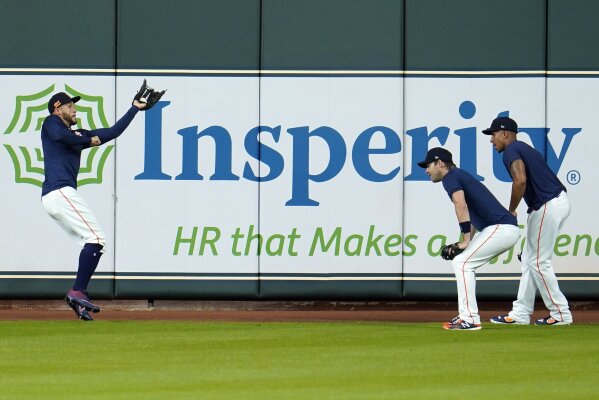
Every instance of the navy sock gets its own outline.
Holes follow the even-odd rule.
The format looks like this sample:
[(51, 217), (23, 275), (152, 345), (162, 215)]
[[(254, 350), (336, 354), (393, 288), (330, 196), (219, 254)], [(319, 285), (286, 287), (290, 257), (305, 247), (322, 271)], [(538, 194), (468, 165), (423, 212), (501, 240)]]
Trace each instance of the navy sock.
[(99, 262), (101, 255), (102, 245), (96, 244), (86, 243), (80, 253), (78, 271), (73, 289), (77, 291), (86, 291), (90, 280)]

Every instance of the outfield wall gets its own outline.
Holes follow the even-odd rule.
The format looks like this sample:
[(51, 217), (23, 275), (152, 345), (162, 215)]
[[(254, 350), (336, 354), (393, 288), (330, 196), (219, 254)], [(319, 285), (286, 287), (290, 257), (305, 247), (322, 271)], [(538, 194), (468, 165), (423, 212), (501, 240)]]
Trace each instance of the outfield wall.
[[(538, 149), (567, 188), (574, 209), (555, 246), (554, 266), (568, 298), (597, 299), (599, 291), (599, 234), (594, 202), (597, 192), (592, 149), (599, 145), (595, 118), (599, 88), (599, 54), (594, 48), (599, 29), (594, 22), (599, 4), (589, 0), (466, 1), (418, 0), (304, 0), (214, 0), (161, 2), (139, 0), (82, 2), (60, 10), (41, 0), (1, 1), (4, 19), (0, 31), (7, 40), (0, 44), (0, 178), (2, 219), (0, 265), (0, 298), (56, 297), (64, 293), (75, 276), (78, 248), (44, 212), (39, 199), (44, 168), (39, 135), (49, 96), (58, 90), (83, 97), (78, 104), (80, 125), (88, 129), (111, 125), (126, 111), (143, 78), (168, 91), (156, 108), (139, 115), (118, 140), (84, 153), (78, 187), (108, 234), (107, 250), (90, 287), (94, 296), (125, 298), (292, 299), (455, 299), (452, 265), (438, 256), (442, 245), (457, 240), (458, 226), (453, 207), (441, 184), (433, 184), (417, 165), (429, 148), (441, 145), (451, 150), (458, 165), (480, 179), (507, 206), (512, 182), (482, 130), (498, 115), (509, 115), (520, 124), (519, 138)], [(516, 294), (520, 267), (515, 248), (479, 270), (479, 298), (512, 299)], [(518, 211), (524, 241), (526, 208), (523, 202)], [(62, 18), (70, 31), (55, 27)]]

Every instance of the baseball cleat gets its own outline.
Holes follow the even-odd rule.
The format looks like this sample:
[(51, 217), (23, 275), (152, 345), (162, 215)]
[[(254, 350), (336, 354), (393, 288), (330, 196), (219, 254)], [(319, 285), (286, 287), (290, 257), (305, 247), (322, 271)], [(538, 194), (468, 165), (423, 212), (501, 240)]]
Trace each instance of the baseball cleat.
[(84, 321), (91, 321), (95, 320), (93, 318), (86, 309), (83, 308), (79, 317), (81, 319)]
[(544, 318), (536, 320), (534, 324), (537, 325), (569, 325), (573, 322), (571, 321), (569, 322), (559, 321), (550, 316)]
[(444, 324), (443, 329), (450, 330), (479, 330), (483, 327), (479, 324), (474, 324), (461, 320), (458, 323), (449, 325), (445, 325)]
[(463, 321), (461, 319), (458, 314), (458, 316), (457, 316), (453, 318), (449, 321), (443, 324), (444, 328), (446, 326), (458, 324), (458, 323)]
[(76, 291), (72, 289), (70, 289), (65, 298), (68, 304), (69, 302), (77, 304), (84, 308), (85, 310), (90, 311), (96, 313), (100, 312), (100, 308), (96, 305), (91, 302), (86, 292), (82, 291)]
[(501, 315), (494, 317), (490, 318), (490, 322), (495, 324), (514, 325), (529, 325), (526, 323), (517, 321), (507, 315)]
[(67, 305), (72, 308), (75, 313), (79, 319), (81, 319), (85, 321), (93, 321), (93, 319), (86, 309), (82, 306), (66, 298)]

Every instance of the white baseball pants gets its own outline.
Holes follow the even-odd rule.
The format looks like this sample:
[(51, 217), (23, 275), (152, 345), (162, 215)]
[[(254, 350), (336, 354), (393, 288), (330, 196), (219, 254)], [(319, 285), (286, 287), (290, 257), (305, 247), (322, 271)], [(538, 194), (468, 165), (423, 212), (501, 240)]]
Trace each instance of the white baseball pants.
[(480, 324), (480, 317), (478, 313), (478, 309), (476, 297), (476, 283), (475, 270), (485, 264), (496, 256), (512, 248), (517, 242), (519, 238), (519, 227), (507, 224), (490, 225), (475, 235), (466, 249), (452, 260), (452, 264), (456, 278), (458, 296), (459, 316), (461, 319), (470, 323)]
[(95, 216), (88, 207), (85, 201), (74, 188), (68, 187), (63, 187), (49, 193), (42, 197), (42, 202), (43, 206), (48, 213), (67, 233), (83, 247), (87, 243), (99, 244), (105, 247), (105, 235)]
[(569, 323), (574, 322), (569, 308), (567, 300), (559, 288), (558, 281), (551, 264), (556, 239), (570, 213), (571, 208), (567, 193), (563, 191), (559, 196), (547, 202), (538, 211), (533, 211), (528, 215), (526, 243), (522, 256), (522, 276), (520, 281), (517, 299), (513, 304), (513, 309), (508, 315), (518, 322), (530, 323), (530, 317), (534, 309), (535, 296), (537, 288), (546, 306), (550, 312), (550, 316), (557, 320)]

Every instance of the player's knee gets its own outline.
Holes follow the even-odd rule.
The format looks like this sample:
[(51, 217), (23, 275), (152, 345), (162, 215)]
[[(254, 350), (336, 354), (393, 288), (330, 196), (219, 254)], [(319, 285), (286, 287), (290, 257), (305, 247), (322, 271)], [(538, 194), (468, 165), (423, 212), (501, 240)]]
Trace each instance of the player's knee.
[(536, 269), (536, 267), (538, 260), (536, 256), (537, 255), (534, 255), (530, 257), (523, 254), (522, 256), (522, 260), (523, 270), (524, 268), (531, 269)]
[(103, 246), (99, 244), (93, 243), (85, 243), (82, 252), (86, 252), (89, 254), (93, 254), (94, 258), (99, 252), (99, 257), (104, 252), (103, 250)]
[(97, 231), (93, 233), (95, 234), (90, 235), (86, 238), (85, 243), (96, 244), (97, 244), (103, 247), (102, 251), (103, 253), (106, 246), (106, 238), (103, 232), (101, 231)]
[(467, 256), (464, 256), (464, 253), (462, 253), (458, 255), (452, 260), (452, 264), (455, 268), (456, 265), (460, 265), (460, 266), (464, 264), (468, 258)]
[(539, 258), (536, 264), (537, 264), (538, 269), (544, 270), (548, 270), (552, 269), (552, 264), (550, 259), (541, 258), (540, 260)]
[(471, 263), (467, 262), (467, 257), (462, 257), (462, 254), (461, 254), (457, 256), (452, 260), (452, 266), (455, 272), (456, 271), (469, 270), (471, 267)]

